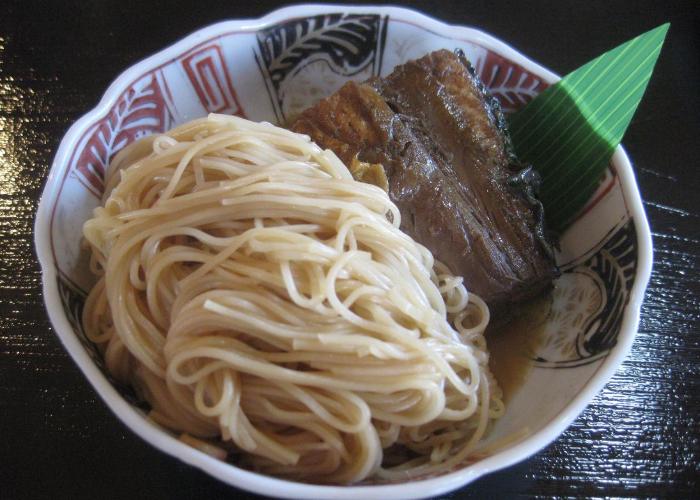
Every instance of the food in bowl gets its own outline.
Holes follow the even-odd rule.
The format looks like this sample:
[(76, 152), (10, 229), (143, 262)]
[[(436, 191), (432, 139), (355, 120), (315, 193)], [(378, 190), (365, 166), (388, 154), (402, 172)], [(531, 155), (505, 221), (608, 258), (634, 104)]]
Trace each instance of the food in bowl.
[[(491, 313), (480, 292), (496, 307), (538, 294), (551, 283), (555, 268), (545, 242), (539, 242), (541, 206), (508, 184), (515, 171), (502, 118), (467, 65), (450, 52), (440, 51), (397, 68), (387, 79), (373, 82), (388, 101), (380, 101), (372, 89), (350, 84), (306, 113), (293, 126), (343, 153), (352, 171), (329, 149), (323, 150), (307, 136), (233, 116), (213, 115), (133, 143), (114, 157), (106, 176), (104, 201), (84, 227), (98, 281), (87, 298), (82, 320), (88, 337), (100, 347), (108, 370), (118, 381), (132, 385), (150, 407), (150, 419), (183, 435), (183, 440), (219, 457), (237, 455), (237, 463), (265, 473), (314, 482), (355, 483), (369, 478), (404, 479), (451, 469), (474, 454), (491, 421), (504, 414), (502, 393), (491, 373), (484, 334)], [(374, 98), (373, 116), (399, 145), (377, 142), (355, 104)], [(455, 263), (478, 293), (399, 227)], [(377, 160), (373, 180), (389, 190), (353, 178), (367, 179), (366, 160)], [(330, 118), (342, 132), (332, 137), (317, 127)], [(403, 102), (419, 95), (429, 99), (420, 107)], [(438, 75), (429, 92), (420, 84)], [(518, 269), (526, 275), (519, 282), (512, 276)], [(366, 131), (352, 143), (348, 135)], [(367, 155), (374, 138), (376, 156)], [(437, 193), (437, 200), (427, 200), (427, 192)], [(365, 100), (352, 98), (364, 91)]]

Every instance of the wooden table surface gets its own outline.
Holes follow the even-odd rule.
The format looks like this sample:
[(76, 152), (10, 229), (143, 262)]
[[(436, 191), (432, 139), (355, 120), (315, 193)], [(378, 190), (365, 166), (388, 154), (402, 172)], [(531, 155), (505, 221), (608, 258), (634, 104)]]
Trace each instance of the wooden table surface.
[[(45, 314), (40, 286), (40, 272), (33, 249), (33, 222), (38, 200), (59, 141), (70, 125), (96, 104), (109, 83), (125, 68), (202, 26), (227, 18), (258, 17), (282, 3), (263, 1), (46, 1), (5, 0), (0, 9), (0, 359), (0, 498), (138, 498), (241, 497), (245, 495), (151, 448), (125, 428), (97, 397), (56, 338)], [(672, 25), (652, 82), (623, 142), (634, 164), (654, 238), (655, 265), (643, 308), (640, 329), (631, 354), (611, 381), (567, 431), (545, 450), (520, 464), (481, 479), (446, 498), (596, 496), (689, 498), (700, 492), (700, 147), (700, 4), (696, 1), (532, 1), (442, 1), (402, 3), (453, 23), (474, 25), (497, 36), (562, 75), (606, 50), (668, 20)]]

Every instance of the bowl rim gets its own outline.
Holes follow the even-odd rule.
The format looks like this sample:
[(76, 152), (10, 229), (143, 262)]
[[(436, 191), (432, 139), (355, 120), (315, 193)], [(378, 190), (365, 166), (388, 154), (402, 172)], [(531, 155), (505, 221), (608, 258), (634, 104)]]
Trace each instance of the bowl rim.
[(622, 146), (618, 146), (612, 159), (619, 177), (621, 188), (636, 229), (638, 259), (634, 282), (624, 314), (617, 343), (587, 383), (570, 403), (543, 428), (520, 442), (480, 461), (444, 475), (405, 483), (349, 486), (335, 486), (308, 484), (281, 479), (245, 470), (213, 458), (183, 443), (149, 422), (120, 395), (98, 368), (78, 339), (62, 307), (58, 288), (56, 266), (51, 249), (50, 235), (51, 211), (59, 193), (60, 179), (67, 171), (69, 157), (83, 132), (111, 109), (125, 88), (145, 72), (169, 61), (200, 43), (232, 30), (255, 32), (272, 24), (286, 19), (333, 12), (372, 13), (407, 20), (451, 38), (474, 42), (513, 61), (550, 84), (561, 78), (493, 36), (472, 27), (448, 24), (414, 10), (401, 7), (375, 5), (297, 4), (275, 10), (259, 18), (222, 21), (202, 28), (124, 70), (108, 87), (98, 104), (73, 124), (61, 140), (40, 199), (34, 229), (35, 248), (42, 272), (42, 289), (48, 316), (62, 344), (106, 405), (135, 434), (156, 448), (232, 486), (261, 494), (290, 498), (327, 498), (346, 499), (380, 495), (385, 499), (416, 498), (440, 494), (459, 488), (488, 473), (508, 467), (538, 452), (557, 438), (586, 407), (607, 383), (629, 353), (639, 325), (642, 300), (650, 277), (653, 257), (651, 234), (630, 160)]

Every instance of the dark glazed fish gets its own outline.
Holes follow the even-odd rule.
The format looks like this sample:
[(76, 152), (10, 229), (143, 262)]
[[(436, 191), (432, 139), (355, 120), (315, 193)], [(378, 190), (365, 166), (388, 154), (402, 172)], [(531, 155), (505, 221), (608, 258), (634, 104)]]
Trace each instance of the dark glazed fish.
[[(428, 248), (456, 274), (464, 277), (467, 288), (481, 296), (490, 306), (495, 308), (534, 297), (550, 286), (557, 272), (548, 243), (543, 236), (542, 208), (532, 194), (537, 178), (534, 172), (519, 165), (511, 153), (504, 120), (497, 103), (486, 92), (466, 61), (445, 49), (397, 67), (388, 77), (360, 84), (348, 83), (336, 93), (304, 112), (292, 126), (293, 130), (307, 134), (322, 147), (331, 149), (349, 166), (358, 180), (365, 180), (360, 173), (369, 171), (363, 165), (381, 164), (385, 171), (390, 196), (400, 209), (403, 230)], [(377, 169), (372, 169), (374, 182)]]

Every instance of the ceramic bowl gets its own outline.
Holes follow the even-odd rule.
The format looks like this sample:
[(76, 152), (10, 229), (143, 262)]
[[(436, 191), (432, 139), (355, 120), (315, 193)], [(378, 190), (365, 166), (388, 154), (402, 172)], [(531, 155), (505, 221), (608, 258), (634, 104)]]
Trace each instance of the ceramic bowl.
[(80, 322), (85, 296), (93, 282), (81, 242), (82, 225), (97, 204), (103, 188), (103, 174), (112, 155), (141, 136), (157, 133), (210, 112), (235, 114), (252, 119), (283, 123), (347, 82), (387, 74), (397, 65), (438, 48), (462, 49), (507, 113), (517, 110), (559, 77), (495, 38), (473, 28), (451, 26), (409, 10), (391, 7), (308, 6), (283, 8), (260, 19), (226, 21), (204, 28), (124, 71), (107, 90), (99, 104), (72, 126), (60, 144), (41, 200), (36, 221), (36, 247), (43, 273), (43, 290), (49, 316), (62, 343), (106, 404), (132, 431), (157, 448), (233, 486), (272, 496), (296, 498), (411, 498), (439, 494), (462, 486), (485, 474), (521, 461), (553, 441), (582, 411), (607, 382), (628, 353), (637, 329), (642, 298), (649, 278), (652, 260), (650, 234), (630, 162), (623, 149), (618, 148), (597, 191), (562, 237), (557, 260), (563, 271), (550, 298), (529, 318), (529, 336), (507, 334), (512, 363), (519, 365), (517, 379), (503, 382), (507, 392), (507, 412), (487, 436), (488, 454), (442, 474), (394, 484), (369, 483), (351, 486), (322, 486), (298, 483), (260, 475), (217, 460), (190, 447), (146, 418), (145, 410), (127, 389), (113, 384), (94, 346), (85, 337)]

